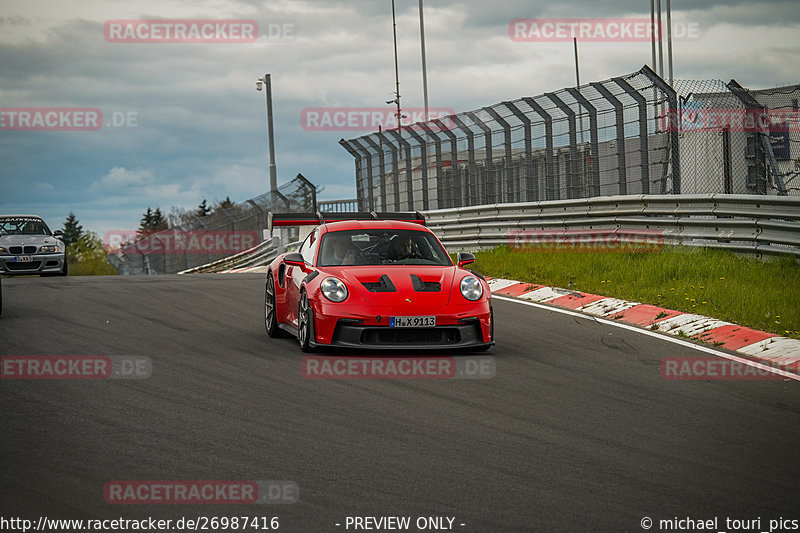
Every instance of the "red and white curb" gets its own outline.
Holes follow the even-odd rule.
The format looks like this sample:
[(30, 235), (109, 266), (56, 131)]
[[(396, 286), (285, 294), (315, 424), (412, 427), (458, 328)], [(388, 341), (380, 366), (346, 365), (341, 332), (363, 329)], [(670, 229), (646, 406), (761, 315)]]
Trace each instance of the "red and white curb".
[(676, 336), (683, 336), (734, 351), (793, 372), (800, 373), (800, 340), (783, 337), (777, 334), (760, 331), (709, 317), (662, 308), (657, 306), (570, 290), (498, 278), (486, 277), (492, 293), (572, 310)]

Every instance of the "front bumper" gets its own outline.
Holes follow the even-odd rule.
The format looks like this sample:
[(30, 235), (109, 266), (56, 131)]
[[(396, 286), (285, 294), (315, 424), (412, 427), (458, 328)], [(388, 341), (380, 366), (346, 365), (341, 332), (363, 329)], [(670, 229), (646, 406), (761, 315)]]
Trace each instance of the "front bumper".
[(456, 324), (424, 328), (395, 328), (383, 326), (366, 326), (355, 321), (347, 319), (339, 320), (335, 328), (330, 346), (348, 348), (365, 348), (381, 350), (437, 349), (474, 348), (493, 345), (493, 341), (484, 342), (480, 320), (475, 317), (470, 319), (465, 319)]
[[(314, 318), (314, 328), (313, 345), (319, 347), (359, 348), (380, 350), (457, 349), (461, 348), (474, 349), (493, 345), (491, 307), (488, 301), (472, 304), (443, 306), (435, 308), (427, 308), (422, 312), (411, 313), (407, 311), (382, 307), (334, 304), (311, 301)], [(406, 328), (390, 327), (390, 315), (402, 315), (419, 314), (436, 316), (436, 327)]]
[(65, 257), (65, 253), (54, 253), (50, 254), (30, 254), (34, 261), (29, 262), (16, 262), (17, 256), (13, 255), (0, 255), (0, 273), (7, 275), (21, 275), (51, 273), (58, 273), (62, 271), (64, 265)]

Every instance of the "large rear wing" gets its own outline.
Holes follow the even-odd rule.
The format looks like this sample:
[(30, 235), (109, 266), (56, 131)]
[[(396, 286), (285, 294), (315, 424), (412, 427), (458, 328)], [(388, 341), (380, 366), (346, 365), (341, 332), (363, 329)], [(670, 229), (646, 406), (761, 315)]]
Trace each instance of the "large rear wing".
[(271, 232), (274, 227), (319, 225), (331, 222), (367, 220), (383, 220), (406, 221), (426, 225), (424, 217), (420, 212), (353, 212), (281, 213), (268, 212), (267, 229)]

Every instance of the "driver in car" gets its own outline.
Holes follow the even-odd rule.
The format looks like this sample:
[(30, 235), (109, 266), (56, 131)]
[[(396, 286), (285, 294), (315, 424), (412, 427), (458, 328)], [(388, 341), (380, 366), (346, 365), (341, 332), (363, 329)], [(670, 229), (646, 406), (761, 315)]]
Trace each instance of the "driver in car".
[(412, 257), (414, 256), (412, 238), (405, 236), (398, 236), (391, 241), (391, 259), (396, 261)]

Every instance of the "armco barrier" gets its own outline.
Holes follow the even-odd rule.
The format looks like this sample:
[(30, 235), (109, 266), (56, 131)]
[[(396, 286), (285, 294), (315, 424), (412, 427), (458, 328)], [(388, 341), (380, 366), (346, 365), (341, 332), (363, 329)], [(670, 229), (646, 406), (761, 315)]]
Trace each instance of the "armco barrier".
[(484, 205), (424, 212), (427, 223), (450, 252), (482, 250), (508, 244), (510, 232), (521, 230), (573, 231), (580, 230), (607, 230), (625, 232), (632, 230), (654, 230), (661, 233), (665, 244), (721, 248), (758, 255), (793, 254), (800, 257), (800, 198), (791, 197), (708, 194), (704, 195), (648, 195), (614, 196), (540, 202)]
[[(498, 204), (445, 209), (424, 212), (427, 223), (450, 252), (482, 250), (508, 244), (511, 231), (538, 230), (572, 232), (579, 230), (609, 230), (624, 233), (633, 230), (659, 231), (665, 244), (720, 248), (759, 256), (782, 254), (800, 255), (800, 198), (754, 195), (707, 194), (703, 195), (633, 195), (541, 202)], [(216, 272), (227, 269), (265, 265), (298, 242), (281, 247), (280, 239), (274, 237), (255, 248), (209, 264), (186, 270), (180, 273)]]

